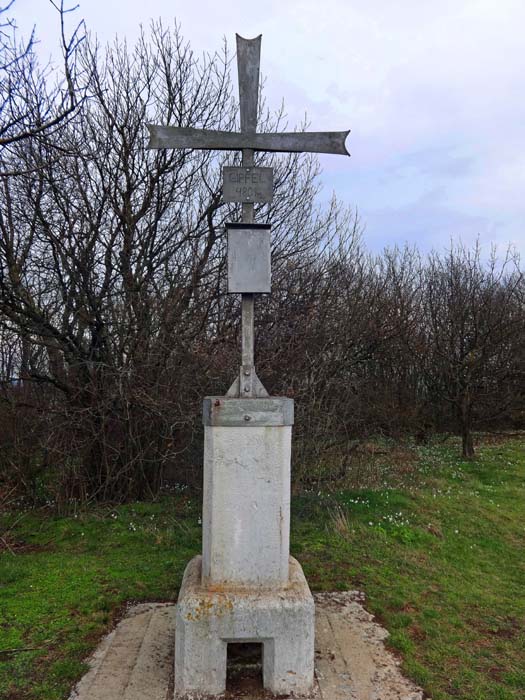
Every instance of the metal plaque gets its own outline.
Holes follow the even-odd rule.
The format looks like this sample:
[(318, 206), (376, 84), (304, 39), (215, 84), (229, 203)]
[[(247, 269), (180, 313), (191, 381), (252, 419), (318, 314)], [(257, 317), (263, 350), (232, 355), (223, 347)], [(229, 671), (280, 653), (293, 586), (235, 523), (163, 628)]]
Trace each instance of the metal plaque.
[(223, 198), (225, 202), (271, 202), (273, 198), (273, 168), (269, 167), (223, 167)]
[(228, 252), (228, 293), (271, 293), (270, 229), (270, 225), (254, 224), (227, 224)]

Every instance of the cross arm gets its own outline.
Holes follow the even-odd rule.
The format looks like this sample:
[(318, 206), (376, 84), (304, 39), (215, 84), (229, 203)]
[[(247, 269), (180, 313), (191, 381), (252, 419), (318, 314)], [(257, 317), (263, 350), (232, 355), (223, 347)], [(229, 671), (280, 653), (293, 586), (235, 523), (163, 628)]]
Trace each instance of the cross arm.
[(332, 132), (300, 132), (278, 133), (253, 133), (231, 132), (147, 124), (151, 138), (148, 144), (149, 149), (172, 148), (186, 148), (210, 150), (233, 150), (252, 149), (258, 151), (285, 152), (307, 152), (349, 155), (344, 142), (350, 131)]

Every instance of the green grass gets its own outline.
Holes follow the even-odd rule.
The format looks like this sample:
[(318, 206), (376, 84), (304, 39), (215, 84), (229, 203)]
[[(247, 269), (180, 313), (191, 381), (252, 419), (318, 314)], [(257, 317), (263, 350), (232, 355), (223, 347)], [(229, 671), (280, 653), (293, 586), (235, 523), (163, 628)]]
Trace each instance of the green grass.
[[(390, 646), (402, 655), (404, 672), (420, 684), (434, 700), (517, 700), (525, 697), (525, 446), (517, 440), (481, 446), (477, 460), (468, 464), (457, 459), (457, 444), (419, 448), (402, 470), (387, 453), (374, 460), (374, 490), (313, 491), (293, 499), (292, 553), (300, 559), (313, 590), (361, 589), (367, 594), (367, 606), (391, 632)], [(67, 698), (71, 684), (84, 672), (82, 661), (106, 629), (118, 618), (127, 600), (175, 600), (185, 564), (200, 548), (200, 504), (181, 493), (157, 502), (79, 512), (77, 517), (57, 517), (47, 510), (26, 512), (5, 537), (11, 548), (0, 555), (0, 697), (12, 700), (51, 700)], [(21, 515), (10, 513), (0, 518), (0, 536)]]

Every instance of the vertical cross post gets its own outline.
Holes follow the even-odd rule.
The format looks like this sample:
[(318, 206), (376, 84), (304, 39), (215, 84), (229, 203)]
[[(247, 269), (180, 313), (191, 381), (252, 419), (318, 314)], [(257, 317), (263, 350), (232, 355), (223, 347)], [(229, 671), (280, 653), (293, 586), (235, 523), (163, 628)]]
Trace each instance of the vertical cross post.
[[(236, 39), (240, 110), (240, 124), (242, 133), (255, 134), (257, 125), (260, 61), (261, 35), (252, 40), (245, 40), (237, 34)], [(241, 299), (242, 355), (242, 364), (239, 382), (239, 395), (247, 398), (255, 396), (255, 368), (254, 353), (255, 335), (254, 331), (255, 299), (254, 294), (243, 293)], [(254, 223), (254, 203), (242, 203), (242, 223)], [(254, 150), (246, 148), (242, 150), (242, 167), (254, 167)]]

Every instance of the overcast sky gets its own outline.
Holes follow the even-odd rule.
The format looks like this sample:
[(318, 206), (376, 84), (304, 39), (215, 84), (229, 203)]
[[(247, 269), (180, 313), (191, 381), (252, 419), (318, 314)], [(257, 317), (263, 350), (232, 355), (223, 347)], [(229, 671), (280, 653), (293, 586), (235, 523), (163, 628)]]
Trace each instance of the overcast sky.
[[(302, 121), (306, 112), (313, 130), (352, 130), (346, 144), (353, 157), (325, 156), (321, 158), (326, 197), (334, 190), (340, 199), (359, 210), (370, 249), (415, 242), (423, 250), (446, 248), (452, 238), (470, 245), (478, 236), (486, 253), (494, 242), (502, 253), (510, 242), (525, 256), (525, 1), (521, 0), (263, 0), (147, 0), (81, 0), (76, 15), (84, 17), (88, 28), (105, 43), (117, 34), (134, 40), (140, 24), (148, 25), (150, 19), (177, 20), (185, 37), (198, 52), (220, 49), (224, 36), (233, 48), (236, 32), (247, 38), (263, 34), (261, 65), (269, 107), (277, 108), (283, 99), (291, 126)], [(34, 22), (43, 50), (55, 51), (57, 19), (47, 0), (16, 0), (14, 13), (21, 28), (28, 32)]]

